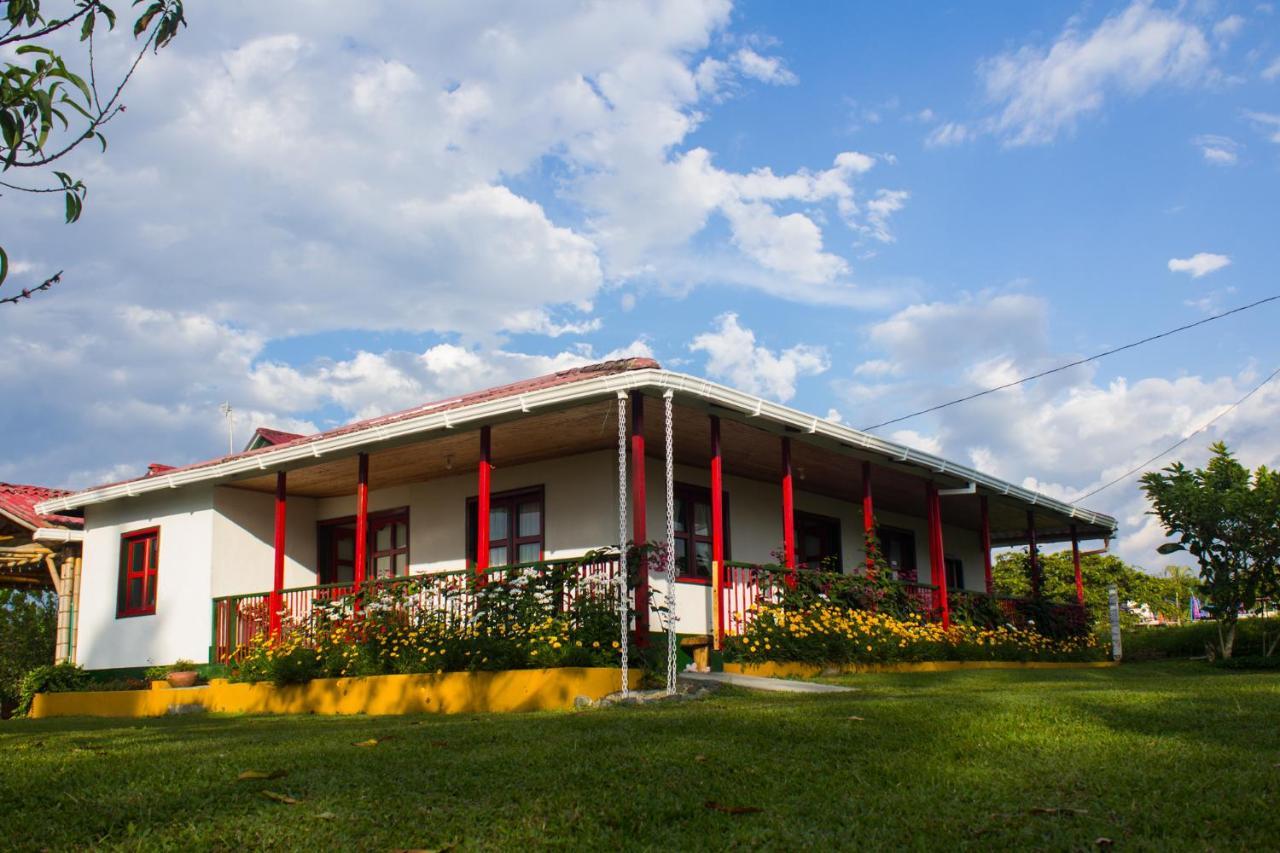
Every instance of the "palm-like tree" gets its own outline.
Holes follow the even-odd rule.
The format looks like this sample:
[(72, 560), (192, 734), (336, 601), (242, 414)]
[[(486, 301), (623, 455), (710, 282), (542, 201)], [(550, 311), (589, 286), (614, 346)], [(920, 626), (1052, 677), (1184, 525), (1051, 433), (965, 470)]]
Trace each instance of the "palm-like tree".
[(1195, 576), (1192, 569), (1185, 566), (1172, 565), (1165, 568), (1165, 576), (1173, 582), (1175, 597), (1175, 610), (1178, 624), (1182, 623), (1181, 598), (1182, 592)]

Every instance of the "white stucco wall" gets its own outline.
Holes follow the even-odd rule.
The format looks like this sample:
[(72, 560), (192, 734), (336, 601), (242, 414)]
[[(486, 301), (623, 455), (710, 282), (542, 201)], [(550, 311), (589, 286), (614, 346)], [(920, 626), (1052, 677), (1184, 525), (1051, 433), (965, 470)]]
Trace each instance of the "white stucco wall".
[[(184, 489), (88, 507), (86, 514), (85, 560), (79, 634), (79, 662), (93, 669), (168, 663), (178, 658), (208, 659), (211, 597), (268, 590), (272, 583), (274, 496), (226, 487)], [(616, 456), (607, 450), (493, 470), (492, 488), (496, 492), (541, 485), (545, 494), (545, 551), (547, 558), (572, 557), (593, 548), (614, 545), (617, 537)], [(476, 491), (476, 472), (469, 469), (443, 479), (370, 491), (370, 511), (409, 507), (410, 572), (419, 573), (465, 568), (465, 506)], [(770, 563), (782, 540), (780, 486), (731, 476), (724, 482), (728, 492), (730, 559)], [(115, 615), (121, 534), (154, 524), (161, 527), (157, 614), (118, 620)], [(355, 495), (322, 499), (289, 497), (285, 586), (315, 584), (317, 521), (354, 515)], [(839, 519), (845, 567), (855, 566), (863, 559), (861, 505), (807, 493), (799, 480), (795, 495), (796, 509)], [(709, 630), (710, 590), (706, 584), (677, 583), (677, 606), (681, 633)], [(947, 554), (963, 559), (967, 589), (983, 589), (982, 560), (976, 533), (943, 526)], [(666, 527), (662, 460), (650, 459), (646, 467), (649, 539), (662, 539)], [(880, 512), (879, 522), (914, 532), (920, 580), (928, 582), (929, 568), (925, 519)], [(677, 465), (676, 481), (708, 487), (708, 471)], [(655, 603), (664, 591), (660, 576), (651, 578)], [(944, 519), (948, 502), (965, 498), (943, 498)]]
[[(213, 546), (211, 593), (213, 597), (270, 589), (273, 583), (274, 567), (274, 495), (225, 487), (214, 489)], [(310, 586), (315, 583), (316, 547), (316, 499), (291, 495), (286, 503), (285, 587)]]
[[(175, 490), (90, 506), (85, 510), (85, 530), (76, 662), (90, 669), (144, 666), (186, 658), (197, 661), (207, 660), (211, 603), (210, 587), (213, 528), (213, 489), (208, 487)], [(116, 618), (121, 536), (132, 531), (159, 526), (159, 562), (156, 589), (156, 611), (153, 615)]]

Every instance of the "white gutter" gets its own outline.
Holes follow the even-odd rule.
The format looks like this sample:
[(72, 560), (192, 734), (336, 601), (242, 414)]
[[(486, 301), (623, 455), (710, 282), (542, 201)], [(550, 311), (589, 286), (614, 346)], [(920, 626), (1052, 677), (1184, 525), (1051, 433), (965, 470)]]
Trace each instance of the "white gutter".
[(40, 514), (57, 513), (89, 505), (187, 485), (257, 473), (270, 468), (286, 467), (293, 463), (309, 463), (326, 455), (366, 448), (381, 441), (487, 423), (493, 419), (604, 397), (612, 399), (620, 391), (644, 390), (659, 391), (672, 390), (754, 417), (760, 417), (805, 433), (820, 436), (905, 463), (910, 463), (960, 479), (1027, 503), (1089, 524), (1117, 528), (1115, 518), (1078, 508), (921, 451), (705, 380), (657, 368), (617, 373), (483, 401), (451, 410), (426, 412), (391, 423), (373, 425), (366, 428), (217, 463), (124, 483), (93, 488), (42, 502), (35, 507)]
[(32, 537), (33, 541), (46, 542), (76, 543), (83, 542), (84, 530), (59, 528), (36, 528), (33, 532)]

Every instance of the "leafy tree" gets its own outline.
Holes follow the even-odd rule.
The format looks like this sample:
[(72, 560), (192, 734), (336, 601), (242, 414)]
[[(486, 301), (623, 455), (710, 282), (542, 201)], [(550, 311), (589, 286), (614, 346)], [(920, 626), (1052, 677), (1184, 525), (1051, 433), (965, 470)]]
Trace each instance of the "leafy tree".
[(1256, 607), (1261, 597), (1275, 594), (1280, 588), (1280, 473), (1261, 466), (1253, 473), (1237, 461), (1224, 443), (1218, 442), (1211, 446), (1212, 455), (1205, 468), (1191, 470), (1178, 461), (1159, 472), (1149, 472), (1142, 477), (1142, 486), (1167, 534), (1178, 540), (1160, 547), (1161, 554), (1186, 550), (1197, 558), (1209, 610), (1218, 620), (1217, 654), (1229, 659), (1234, 645), (1236, 625), (1239, 615)]
[(6, 715), (19, 704), (20, 690), (23, 677), (33, 668), (52, 663), (54, 654), (57, 607), (57, 598), (52, 592), (0, 589), (0, 707)]
[[(0, 70), (0, 174), (0, 190), (33, 194), (53, 194), (63, 196), (66, 223), (75, 222), (81, 215), (87, 190), (86, 184), (52, 165), (86, 142), (95, 141), (106, 151), (105, 126), (126, 110), (120, 96), (146, 53), (165, 47), (185, 24), (183, 0), (133, 0), (134, 7), (146, 4), (132, 26), (134, 37), (143, 43), (121, 79), (105, 84), (99, 80), (94, 56), (95, 38), (101, 28), (115, 29), (116, 13), (102, 0), (0, 0), (3, 20), (0, 24), (0, 53), (10, 57)], [(83, 72), (77, 74), (51, 45), (64, 33), (77, 34), (84, 49)], [(59, 282), (60, 271), (39, 285), (0, 299), (0, 303), (13, 304)], [(0, 245), (0, 286), (8, 275), (9, 262), (4, 247)], [(17, 170), (31, 170), (32, 179), (16, 178)], [(46, 17), (43, 6), (57, 5), (55, 16)]]
[[(1082, 555), (1081, 566), (1086, 606), (1096, 624), (1108, 624), (1108, 587), (1115, 585), (1121, 600), (1145, 604), (1155, 612), (1173, 612), (1177, 605), (1175, 588), (1171, 580), (1152, 576), (1112, 555)], [(1075, 601), (1074, 568), (1070, 551), (1040, 553), (1044, 597), (1051, 600)], [(1025, 598), (1031, 595), (1029, 576), (1029, 558), (1025, 551), (1004, 553), (998, 556), (993, 568), (993, 583), (997, 594)], [(1122, 614), (1122, 621), (1136, 621), (1136, 617)]]

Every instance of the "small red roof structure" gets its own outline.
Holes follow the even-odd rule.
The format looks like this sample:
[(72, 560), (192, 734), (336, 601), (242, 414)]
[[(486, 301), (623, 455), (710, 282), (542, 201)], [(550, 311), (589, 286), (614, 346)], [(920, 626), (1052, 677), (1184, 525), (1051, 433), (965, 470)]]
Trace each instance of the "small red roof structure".
[(75, 529), (83, 529), (83, 519), (77, 517), (51, 514), (45, 515), (38, 514), (35, 510), (35, 505), (39, 502), (72, 493), (67, 490), (31, 485), (0, 483), (0, 514), (27, 528), (56, 527)]
[(304, 437), (302, 434), (297, 434), (265, 427), (258, 427), (244, 449), (245, 452), (283, 444)]

